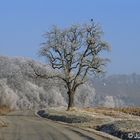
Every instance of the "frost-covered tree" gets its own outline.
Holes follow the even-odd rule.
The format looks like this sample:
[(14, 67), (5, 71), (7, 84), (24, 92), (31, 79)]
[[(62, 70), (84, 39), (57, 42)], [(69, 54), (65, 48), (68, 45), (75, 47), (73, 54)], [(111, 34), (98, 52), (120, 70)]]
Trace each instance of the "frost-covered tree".
[(56, 77), (62, 80), (65, 84), (67, 89), (68, 99), (69, 99), (68, 104), (68, 109), (69, 111), (71, 107), (74, 107), (74, 96), (78, 87), (83, 84), (87, 81), (89, 76), (91, 76), (105, 72), (104, 71), (104, 67), (107, 63), (109, 59), (102, 58), (101, 55), (102, 51), (109, 51), (109, 47), (108, 43), (102, 40), (102, 33), (101, 29), (97, 24), (92, 21), (90, 24), (78, 25), (73, 25), (70, 27), (65, 29), (61, 29), (55, 26), (49, 31), (45, 33), (45, 42), (44, 42), (42, 47), (39, 52), (40, 55), (46, 57), (53, 69), (56, 69), (60, 72), (57, 74), (55, 73), (49, 76), (35, 72), (37, 76), (47, 78), (56, 78)]

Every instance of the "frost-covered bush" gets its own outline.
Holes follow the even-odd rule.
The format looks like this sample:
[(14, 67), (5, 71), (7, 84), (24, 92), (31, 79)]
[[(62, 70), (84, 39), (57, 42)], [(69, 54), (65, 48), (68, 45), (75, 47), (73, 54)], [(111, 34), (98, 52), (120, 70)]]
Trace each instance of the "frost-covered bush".
[(93, 88), (87, 83), (81, 86), (77, 89), (77, 92), (75, 100), (76, 104), (79, 104), (77, 105), (88, 107), (93, 106), (95, 96), (95, 92), (94, 88)]
[[(50, 106), (67, 106), (68, 97), (67, 96), (67, 91), (62, 81), (58, 79), (47, 79), (36, 77), (35, 72), (34, 74), (34, 69), (41, 74), (45, 74), (47, 75), (54, 74), (55, 71), (51, 69), (50, 65), (44, 65), (41, 63), (23, 57), (13, 58), (0, 56), (0, 105), (6, 105), (12, 108), (21, 109), (44, 108)], [(119, 84), (119, 77), (117, 81), (115, 77), (113, 84), (111, 79), (104, 87), (104, 83), (95, 81), (95, 85), (97, 94), (95, 94), (95, 90), (92, 83), (87, 83), (79, 87), (76, 92), (75, 97), (75, 102), (76, 106), (87, 106), (85, 107), (94, 106), (100, 106), (113, 107), (124, 106), (129, 103), (130, 105), (130, 99), (125, 92), (125, 96), (118, 96), (116, 93), (119, 89), (122, 94), (128, 88), (130, 93), (132, 89), (137, 91), (133, 93), (139, 93), (139, 77), (134, 75), (131, 76), (133, 77), (129, 77), (129, 87), (127, 82), (127, 84)], [(124, 78), (122, 83), (126, 83), (127, 78), (125, 82)], [(104, 92), (108, 92), (108, 95), (104, 93)], [(120, 86), (123, 88), (118, 88)]]
[[(30, 59), (19, 57), (21, 58), (16, 58), (2, 57), (1, 55), (0, 60), (0, 105), (6, 105), (12, 108), (20, 109), (46, 108), (44, 107), (53, 106), (67, 106), (67, 92), (64, 85), (63, 86), (63, 82), (58, 79), (47, 79), (36, 77), (34, 69), (41, 74), (45, 74), (47, 75), (54, 74), (54, 72), (49, 65), (44, 65), (38, 62), (34, 61)], [(93, 103), (93, 99), (95, 94), (94, 88), (93, 88), (87, 84), (82, 86), (76, 91), (78, 92), (76, 95), (75, 100), (75, 104), (79, 106), (89, 106)]]
[(7, 86), (7, 80), (5, 79), (1, 79), (0, 82), (0, 106), (6, 106), (11, 108), (12, 109), (17, 108), (17, 105), (16, 105), (18, 98), (17, 94), (10, 88)]

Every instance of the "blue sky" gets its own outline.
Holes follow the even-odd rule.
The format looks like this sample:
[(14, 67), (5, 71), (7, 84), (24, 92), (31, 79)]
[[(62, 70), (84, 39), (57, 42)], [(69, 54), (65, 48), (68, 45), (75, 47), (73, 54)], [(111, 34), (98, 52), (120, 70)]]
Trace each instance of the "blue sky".
[(135, 72), (140, 74), (140, 0), (68, 0), (70, 1), (64, 0), (11, 0), (0, 0), (0, 55), (9, 56), (19, 56), (30, 57), (37, 60), (41, 61), (42, 59), (38, 57), (37, 52), (40, 48), (40, 44), (44, 40), (42, 36), (52, 25), (57, 25), (61, 27), (66, 27), (72, 24), (82, 23), (89, 22), (90, 19), (93, 18), (95, 22), (99, 23), (101, 25), (104, 32), (104, 39), (109, 42), (112, 47), (112, 52), (107, 55), (111, 59), (111, 63), (107, 66), (108, 74), (129, 74)]

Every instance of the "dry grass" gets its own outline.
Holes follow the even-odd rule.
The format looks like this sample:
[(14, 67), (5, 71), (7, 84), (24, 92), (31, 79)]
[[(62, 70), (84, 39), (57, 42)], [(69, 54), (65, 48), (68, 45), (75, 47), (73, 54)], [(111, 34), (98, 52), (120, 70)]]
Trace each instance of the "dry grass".
[(11, 111), (12, 111), (9, 107), (3, 106), (1, 106), (0, 109), (0, 115), (5, 115)]
[(130, 107), (116, 108), (112, 108), (100, 107), (96, 107), (94, 108), (85, 108), (84, 110), (89, 112), (93, 112), (105, 115), (107, 116), (118, 117), (122, 114), (125, 114), (123, 113), (137, 116), (140, 116), (140, 107)]
[(120, 111), (116, 110), (115, 110), (112, 108), (98, 107), (94, 108), (85, 108), (84, 110), (88, 112), (92, 112), (90, 113), (94, 112), (93, 113), (101, 114), (107, 116), (115, 117), (115, 118), (120, 116)]
[(114, 109), (117, 111), (121, 111), (121, 112), (133, 115), (140, 116), (140, 107), (126, 107), (124, 108), (118, 108)]
[[(80, 126), (85, 127), (91, 128), (105, 132), (123, 139), (128, 139), (128, 135), (129, 133), (133, 133), (134, 136), (139, 135), (140, 137), (140, 107), (131, 107), (115, 108), (97, 107), (93, 107), (95, 108), (85, 108), (84, 111), (88, 113), (94, 114), (93, 121), (92, 121), (88, 123), (81, 123)], [(105, 117), (101, 118), (99, 117), (103, 115)], [(111, 120), (107, 120), (107, 117), (111, 118), (109, 119)], [(111, 119), (112, 117), (112, 121)]]
[(4, 115), (5, 115), (11, 111), (12, 110), (8, 107), (4, 106), (0, 106), (0, 127), (7, 127), (8, 125), (7, 121), (5, 119)]

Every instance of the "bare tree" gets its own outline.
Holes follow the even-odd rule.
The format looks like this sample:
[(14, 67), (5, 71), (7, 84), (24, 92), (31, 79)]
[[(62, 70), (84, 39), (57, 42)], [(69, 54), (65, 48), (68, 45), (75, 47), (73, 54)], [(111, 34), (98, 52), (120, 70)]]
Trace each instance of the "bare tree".
[[(46, 57), (53, 69), (57, 69), (63, 73), (61, 75), (57, 74), (49, 77), (52, 78), (57, 77), (64, 81), (66, 85), (69, 102), (68, 100), (68, 110), (70, 110), (70, 108), (74, 107), (74, 96), (76, 92), (77, 87), (78, 87), (87, 81), (89, 76), (91, 76), (102, 73), (104, 72), (104, 68), (108, 61), (109, 60), (101, 57), (102, 51), (109, 51), (109, 46), (106, 42), (102, 40), (102, 33), (101, 28), (96, 24), (92, 20), (90, 24), (80, 25), (73, 25), (69, 28), (64, 29), (60, 29), (55, 26), (49, 31), (45, 33), (45, 42), (44, 42), (42, 47), (39, 52), (40, 55)], [(38, 76), (40, 76), (44, 77), (44, 75), (39, 75), (38, 73)]]

